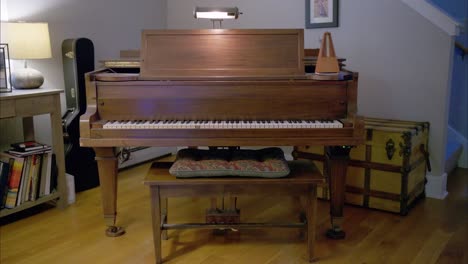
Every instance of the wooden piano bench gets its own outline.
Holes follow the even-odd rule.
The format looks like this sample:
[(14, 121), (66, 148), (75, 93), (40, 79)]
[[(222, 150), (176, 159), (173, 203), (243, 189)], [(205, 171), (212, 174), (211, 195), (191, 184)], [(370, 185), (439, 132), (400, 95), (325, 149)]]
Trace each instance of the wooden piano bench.
[[(186, 178), (177, 178), (168, 172), (171, 163), (153, 163), (143, 183), (150, 187), (151, 210), (156, 263), (162, 263), (161, 237), (167, 238), (167, 229), (184, 229), (191, 228), (214, 229), (224, 228), (229, 229), (283, 227), (304, 228), (307, 238), (307, 256), (309, 261), (313, 262), (314, 252), (316, 209), (316, 187), (325, 183), (325, 179), (310, 161), (291, 161), (288, 162), (291, 172), (287, 177), (279, 178), (222, 177)], [(303, 222), (289, 223), (243, 223), (223, 224), (201, 223), (171, 224), (167, 223), (167, 197), (212, 197), (219, 196), (228, 197), (249, 195), (284, 195), (305, 198), (305, 218)]]

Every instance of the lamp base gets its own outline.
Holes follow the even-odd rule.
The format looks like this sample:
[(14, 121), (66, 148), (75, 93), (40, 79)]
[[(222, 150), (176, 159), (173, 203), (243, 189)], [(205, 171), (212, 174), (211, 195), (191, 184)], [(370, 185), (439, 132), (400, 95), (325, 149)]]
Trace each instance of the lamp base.
[(34, 89), (38, 88), (43, 84), (44, 80), (42, 73), (37, 70), (30, 68), (21, 68), (23, 69), (18, 69), (14, 71), (11, 75), (11, 79), (12, 85), (15, 89)]

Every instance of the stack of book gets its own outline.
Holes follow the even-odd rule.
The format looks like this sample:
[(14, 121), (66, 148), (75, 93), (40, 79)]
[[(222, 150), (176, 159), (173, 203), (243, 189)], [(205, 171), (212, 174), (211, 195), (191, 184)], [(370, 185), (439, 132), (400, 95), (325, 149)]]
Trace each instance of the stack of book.
[(11, 144), (11, 149), (7, 151), (0, 153), (0, 204), (1, 208), (7, 208), (11, 209), (29, 201), (34, 201), (40, 197), (48, 195), (52, 193), (56, 187), (56, 178), (54, 157), (51, 146), (33, 141), (28, 141)]

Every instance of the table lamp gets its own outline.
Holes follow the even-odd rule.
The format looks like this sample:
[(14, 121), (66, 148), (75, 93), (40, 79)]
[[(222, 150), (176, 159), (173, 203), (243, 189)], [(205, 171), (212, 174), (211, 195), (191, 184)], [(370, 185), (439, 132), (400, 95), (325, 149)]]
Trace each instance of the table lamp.
[(51, 49), (48, 25), (47, 23), (6, 22), (2, 22), (2, 42), (5, 42), (9, 44), (10, 54), (10, 59), (20, 59), (24, 60), (24, 68), (14, 70), (11, 75), (11, 81), (13, 86), (17, 89), (33, 89), (38, 88), (43, 84), (44, 80), (42, 73), (37, 70), (27, 67), (27, 59), (40, 59), (51, 58)]

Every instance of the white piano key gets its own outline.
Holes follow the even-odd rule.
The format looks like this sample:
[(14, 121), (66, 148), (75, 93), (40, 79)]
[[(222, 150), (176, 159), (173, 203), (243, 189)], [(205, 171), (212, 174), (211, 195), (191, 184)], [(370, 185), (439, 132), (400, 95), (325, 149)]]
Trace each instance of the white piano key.
[(343, 128), (343, 124), (339, 121), (338, 120), (334, 120), (335, 128)]
[(228, 128), (235, 129), (239, 128), (239, 124), (238, 122), (234, 120), (235, 121), (228, 122)]
[(170, 129), (177, 129), (178, 127), (178, 122), (176, 120), (172, 120), (170, 123)]
[(309, 122), (309, 127), (313, 129), (316, 128), (316, 122), (312, 120), (310, 121)]
[(299, 121), (301, 122), (301, 127), (305, 129), (310, 128), (310, 127), (309, 123), (305, 120), (303, 120)]
[(116, 127), (117, 129), (121, 129), (125, 121), (120, 121), (116, 123)]
[(107, 122), (103, 125), (103, 129), (109, 129), (111, 125), (111, 122)]
[(242, 120), (240, 122), (239, 120), (238, 128), (242, 129), (246, 129), (248, 125), (247, 122), (246, 122)]
[(177, 128), (179, 129), (186, 128), (184, 127), (185, 125), (184, 121), (175, 121), (174, 126), (174, 128)]

